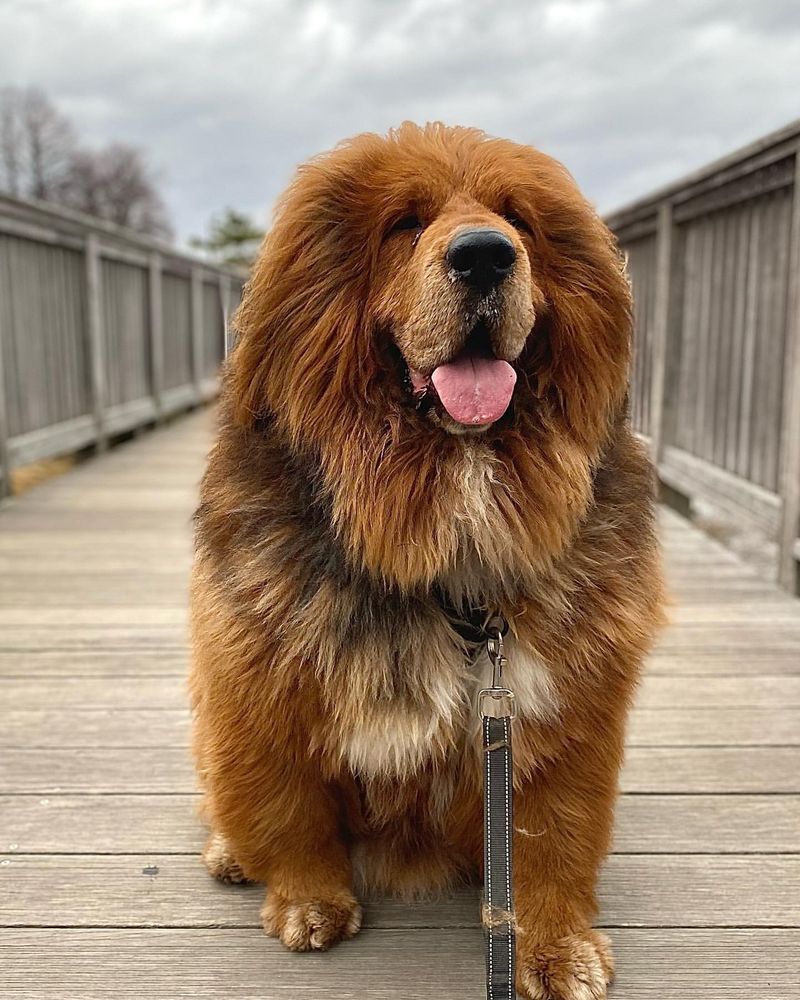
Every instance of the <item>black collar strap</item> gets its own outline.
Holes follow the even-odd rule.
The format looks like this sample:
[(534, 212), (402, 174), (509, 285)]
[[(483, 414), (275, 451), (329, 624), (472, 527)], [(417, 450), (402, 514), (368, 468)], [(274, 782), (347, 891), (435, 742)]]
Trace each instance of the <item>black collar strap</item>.
[(435, 593), (438, 603), (448, 618), (452, 627), (465, 642), (476, 645), (485, 643), (493, 633), (492, 626), (499, 625), (503, 637), (507, 634), (508, 624), (501, 616), (495, 615), (484, 606), (466, 605), (456, 605), (446, 594), (442, 589), (437, 587)]
[(482, 919), (486, 932), (487, 1000), (515, 1000), (515, 925), (513, 895), (513, 762), (511, 740), (514, 711), (514, 694), (502, 685), (502, 668), (505, 661), (502, 638), (503, 632), (496, 618), (489, 621), (485, 627), (488, 633), (487, 648), (493, 668), (492, 686), (480, 692), (478, 706), (482, 721), (482, 741), (484, 761), (484, 895)]

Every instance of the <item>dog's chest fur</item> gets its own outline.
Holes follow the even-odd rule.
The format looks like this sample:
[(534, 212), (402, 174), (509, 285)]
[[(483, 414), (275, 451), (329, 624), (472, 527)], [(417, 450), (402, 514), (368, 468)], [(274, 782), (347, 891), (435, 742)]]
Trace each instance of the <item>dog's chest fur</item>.
[[(409, 777), (431, 762), (444, 762), (474, 747), (476, 765), (479, 758), (479, 725), (475, 694), (491, 680), (486, 654), (470, 658), (440, 599), (444, 593), (448, 604), (497, 606), (523, 596), (514, 589), (534, 586), (521, 559), (511, 566), (515, 545), (503, 516), (496, 458), (486, 444), (465, 442), (456, 459), (441, 470), (439, 489), (433, 489), (428, 501), (442, 523), (446, 537), (458, 539), (447, 569), (430, 587), (406, 588), (386, 583), (355, 565), (332, 524), (331, 510), (318, 486), (313, 468), (297, 460), (278, 462), (280, 490), (270, 481), (258, 504), (264, 521), (242, 520), (248, 532), (236, 549), (236, 559), (219, 567), (220, 585), (250, 601), (256, 593), (255, 615), (266, 633), (290, 628), (295, 640), (273, 664), (272, 669), (294, 671), (299, 661), (319, 682), (323, 710), (312, 739), (336, 765), (368, 778)], [(515, 691), (519, 716), (551, 721), (559, 711), (550, 671), (533, 649), (516, 641), (513, 624), (507, 643), (508, 666), (503, 680)], [(276, 608), (284, 608), (283, 620), (271, 621)]]
[[(447, 615), (431, 591), (408, 608), (382, 600), (379, 593), (369, 598), (369, 617), (374, 626), (350, 652), (340, 670), (329, 670), (325, 677), (326, 694), (336, 719), (330, 749), (347, 768), (364, 777), (407, 778), (427, 763), (474, 751), (477, 765), (480, 729), (476, 706), (477, 691), (491, 683), (491, 668), (484, 648), (469, 655)], [(457, 559), (441, 585), (453, 601), (485, 603), (487, 590), (501, 592), (503, 587), (492, 575), (490, 557), (493, 547), (508, 543), (495, 535), (499, 521), (494, 492), (494, 469), (487, 449), (475, 447), (461, 467), (458, 504), (445, 513), (457, 523), (460, 540)], [(558, 712), (555, 687), (547, 666), (535, 652), (518, 641), (512, 632), (506, 639), (507, 666), (502, 681), (515, 692), (518, 716), (551, 722)]]
[[(370, 778), (408, 778), (431, 760), (440, 762), (455, 754), (474, 753), (477, 767), (480, 736), (480, 722), (476, 706), (477, 691), (491, 683), (491, 666), (484, 650), (474, 659), (466, 658), (453, 640), (448, 651), (438, 643), (432, 644), (431, 653), (420, 662), (405, 665), (419, 687), (414, 698), (360, 699), (344, 687), (339, 693), (346, 705), (340, 702), (335, 740), (337, 756), (353, 773)], [(503, 683), (515, 692), (517, 714), (524, 718), (551, 721), (559, 714), (556, 693), (548, 667), (510, 635), (506, 642), (508, 662), (503, 674)]]

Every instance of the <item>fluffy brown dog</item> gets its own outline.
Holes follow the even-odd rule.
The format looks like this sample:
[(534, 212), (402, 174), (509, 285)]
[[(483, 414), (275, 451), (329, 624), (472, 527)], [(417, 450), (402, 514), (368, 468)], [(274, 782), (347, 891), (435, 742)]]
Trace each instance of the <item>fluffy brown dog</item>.
[(626, 391), (631, 331), (629, 291), (614, 241), (560, 164), (533, 150), (468, 129), (405, 125), (387, 136), (363, 135), (303, 167), (281, 203), (237, 318), (239, 340), (226, 373), (219, 438), (203, 482), (193, 588), (195, 743), (211, 834), (204, 859), (215, 876), (267, 883), (264, 928), (294, 950), (322, 949), (357, 932), (361, 914), (353, 889), (355, 873), (372, 889), (415, 893), (476, 873), (482, 860), (481, 750), (474, 695), (486, 680), (486, 656), (475, 657), (463, 624), (484, 609), (501, 612), (510, 623), (506, 680), (517, 696), (515, 857), (519, 988), (531, 998), (603, 998), (613, 967), (606, 937), (592, 930), (597, 869), (608, 849), (627, 710), (641, 662), (660, 620), (661, 586), (648, 461), (626, 424)]

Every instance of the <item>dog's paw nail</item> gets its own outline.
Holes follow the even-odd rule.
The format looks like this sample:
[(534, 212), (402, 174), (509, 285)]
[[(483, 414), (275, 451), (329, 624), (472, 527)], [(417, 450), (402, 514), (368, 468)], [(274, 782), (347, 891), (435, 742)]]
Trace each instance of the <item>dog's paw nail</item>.
[(362, 911), (356, 900), (347, 893), (332, 898), (303, 901), (289, 900), (277, 893), (269, 892), (262, 913), (263, 926), (268, 935), (279, 938), (286, 947), (294, 951), (326, 950), (338, 941), (352, 938), (361, 928)]
[(527, 947), (521, 943), (518, 961), (518, 987), (522, 996), (535, 1000), (607, 1000), (607, 986), (613, 978), (614, 966), (608, 937), (595, 930), (567, 936), (550, 944)]

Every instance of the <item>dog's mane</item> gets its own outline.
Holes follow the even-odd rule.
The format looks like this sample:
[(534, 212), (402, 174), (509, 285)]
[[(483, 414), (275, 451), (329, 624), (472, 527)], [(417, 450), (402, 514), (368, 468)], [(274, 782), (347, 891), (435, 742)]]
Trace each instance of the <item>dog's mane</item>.
[[(226, 376), (225, 405), (231, 427), (265, 428), (315, 469), (335, 533), (351, 561), (379, 578), (405, 586), (428, 585), (456, 568), (465, 536), (472, 538), (476, 558), (511, 576), (552, 559), (567, 546), (592, 500), (592, 474), (624, 404), (630, 341), (629, 291), (613, 240), (562, 167), (540, 153), (470, 130), (406, 125), (388, 136), (364, 135), (305, 166), (284, 196), (237, 315), (238, 342)], [(511, 414), (480, 441), (453, 437), (435, 429), (412, 407), (391, 372), (396, 363), (390, 330), (382, 329), (372, 309), (371, 292), (383, 229), (412, 176), (430, 187), (465, 183), (477, 175), (484, 186), (511, 184), (537, 226), (538, 274), (547, 305), (518, 364), (520, 377)]]

